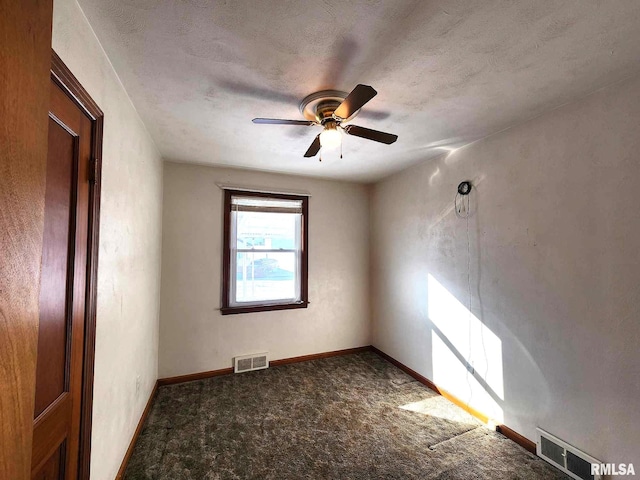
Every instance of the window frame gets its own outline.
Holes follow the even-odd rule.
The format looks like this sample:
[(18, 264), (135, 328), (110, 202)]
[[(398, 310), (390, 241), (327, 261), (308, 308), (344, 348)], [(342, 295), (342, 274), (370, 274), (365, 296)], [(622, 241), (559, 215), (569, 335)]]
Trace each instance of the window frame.
[[(308, 302), (308, 196), (291, 194), (261, 192), (246, 190), (225, 189), (223, 207), (223, 235), (222, 286), (221, 315), (281, 310), (303, 308), (307, 308)], [(242, 305), (244, 306), (230, 306), (232, 253), (231, 244), (231, 234), (232, 196), (256, 197), (302, 201), (301, 235), (300, 270), (300, 301), (292, 302), (288, 301), (280, 303), (275, 303), (268, 301), (262, 304)]]

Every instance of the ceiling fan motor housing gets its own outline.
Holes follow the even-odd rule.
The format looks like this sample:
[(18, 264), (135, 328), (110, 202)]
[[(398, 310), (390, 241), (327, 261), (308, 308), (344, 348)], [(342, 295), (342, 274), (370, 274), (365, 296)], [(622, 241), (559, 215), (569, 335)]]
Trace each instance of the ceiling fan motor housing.
[(347, 96), (346, 92), (335, 90), (323, 90), (312, 94), (304, 98), (301, 102), (299, 106), (301, 112), (306, 119), (322, 123), (323, 119), (331, 118), (334, 112)]
[(316, 118), (320, 123), (324, 125), (328, 121), (335, 121), (333, 115), (334, 112), (340, 104), (340, 102), (333, 100), (324, 100), (319, 103), (316, 108)]

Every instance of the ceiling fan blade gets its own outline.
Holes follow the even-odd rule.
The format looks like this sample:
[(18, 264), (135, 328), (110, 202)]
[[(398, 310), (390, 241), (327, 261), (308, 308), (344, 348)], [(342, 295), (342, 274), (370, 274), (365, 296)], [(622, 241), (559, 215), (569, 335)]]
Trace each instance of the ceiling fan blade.
[(387, 144), (392, 144), (398, 139), (397, 135), (387, 133), (358, 126), (354, 125), (349, 125), (344, 127), (344, 129), (348, 134), (371, 140)]
[(308, 126), (315, 125), (315, 122), (306, 120), (287, 120), (279, 119), (259, 118), (255, 118), (251, 121), (256, 124), (261, 124), (284, 125), (299, 125)]
[(344, 119), (348, 118), (363, 106), (375, 96), (377, 95), (377, 91), (370, 86), (366, 85), (358, 84), (349, 94), (334, 112), (334, 116)]
[(312, 157), (316, 155), (319, 151), (321, 147), (320, 140), (320, 134), (318, 134), (315, 138), (313, 142), (307, 151), (304, 155), (304, 157)]

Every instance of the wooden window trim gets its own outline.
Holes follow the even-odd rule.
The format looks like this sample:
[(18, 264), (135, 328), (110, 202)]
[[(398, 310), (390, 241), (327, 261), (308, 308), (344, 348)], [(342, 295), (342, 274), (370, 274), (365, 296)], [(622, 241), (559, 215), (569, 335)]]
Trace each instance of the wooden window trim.
[[(223, 207), (223, 249), (222, 294), (221, 311), (222, 315), (283, 310), (291, 309), (307, 308), (308, 303), (308, 196), (293, 195), (277, 193), (254, 192), (250, 191), (225, 189)], [(231, 201), (233, 196), (261, 197), (278, 199), (297, 200), (302, 202), (302, 239), (300, 291), (300, 302), (251, 305), (245, 306), (229, 306), (229, 299), (231, 272), (231, 240), (230, 236), (231, 230)]]

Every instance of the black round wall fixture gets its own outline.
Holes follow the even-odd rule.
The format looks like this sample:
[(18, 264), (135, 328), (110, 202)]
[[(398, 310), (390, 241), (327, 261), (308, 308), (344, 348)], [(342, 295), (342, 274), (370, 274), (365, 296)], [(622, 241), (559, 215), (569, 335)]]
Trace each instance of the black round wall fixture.
[(462, 181), (458, 186), (458, 193), (461, 195), (467, 195), (471, 192), (472, 186), (471, 182), (469, 181)]

